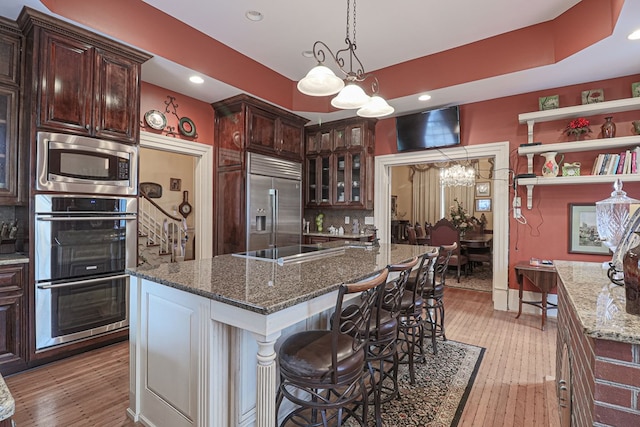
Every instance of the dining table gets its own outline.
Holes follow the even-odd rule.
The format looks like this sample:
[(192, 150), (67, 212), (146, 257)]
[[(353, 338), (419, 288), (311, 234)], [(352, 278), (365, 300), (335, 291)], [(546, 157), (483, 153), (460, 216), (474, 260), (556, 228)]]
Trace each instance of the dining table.
[(468, 248), (490, 248), (492, 244), (493, 236), (494, 235), (485, 233), (483, 234), (476, 234), (461, 236), (460, 241), (461, 246)]

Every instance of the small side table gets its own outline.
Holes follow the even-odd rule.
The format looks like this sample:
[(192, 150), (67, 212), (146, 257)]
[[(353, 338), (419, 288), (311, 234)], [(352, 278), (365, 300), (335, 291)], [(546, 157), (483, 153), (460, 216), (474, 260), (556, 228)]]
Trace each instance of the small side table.
[[(551, 266), (535, 266), (531, 265), (527, 262), (520, 262), (514, 266), (516, 272), (519, 294), (519, 309), (516, 318), (519, 318), (522, 312), (522, 303), (535, 306), (542, 309), (542, 330), (545, 329), (546, 318), (548, 309), (557, 309), (557, 305), (547, 301), (548, 293), (557, 286), (557, 276), (555, 267)], [(542, 301), (523, 301), (523, 287), (524, 277), (530, 280), (532, 284), (540, 290), (542, 294)]]

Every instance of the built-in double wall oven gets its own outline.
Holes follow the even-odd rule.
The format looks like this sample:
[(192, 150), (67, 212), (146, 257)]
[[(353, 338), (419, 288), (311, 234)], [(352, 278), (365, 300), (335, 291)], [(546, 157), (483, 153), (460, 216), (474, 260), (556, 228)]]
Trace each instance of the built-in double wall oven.
[(34, 199), (35, 212), (34, 255), (36, 351), (118, 330), (128, 326), (128, 276), (124, 269), (136, 266), (137, 252), (137, 150), (134, 146), (56, 134), (39, 134), (38, 155), (38, 170), (39, 182)]

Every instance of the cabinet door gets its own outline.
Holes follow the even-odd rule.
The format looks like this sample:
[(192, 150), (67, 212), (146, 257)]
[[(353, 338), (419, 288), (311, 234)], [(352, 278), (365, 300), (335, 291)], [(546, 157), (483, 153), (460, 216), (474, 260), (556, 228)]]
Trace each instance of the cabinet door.
[(350, 169), (349, 173), (350, 177), (350, 203), (361, 207), (363, 204), (363, 185), (366, 185), (363, 181), (363, 174), (362, 172), (364, 168), (362, 166), (363, 156), (361, 152), (352, 152), (350, 155), (350, 160), (349, 165)]
[(245, 195), (245, 191), (246, 185), (245, 180), (244, 171), (240, 169), (223, 171), (218, 173), (216, 198), (217, 213), (216, 218), (217, 241), (216, 248), (216, 255), (226, 254), (245, 251), (246, 246), (246, 219), (245, 208), (246, 204)]
[(320, 170), (319, 172), (319, 176), (320, 196), (319, 205), (330, 206), (332, 198), (331, 197), (332, 192), (331, 191), (331, 155), (327, 154), (328, 155), (323, 155), (318, 158)]
[(18, 175), (18, 151), (17, 128), (17, 102), (18, 96), (17, 89), (7, 89), (0, 86), (0, 200), (6, 204), (11, 204), (18, 201), (19, 188)]
[(249, 107), (247, 110), (249, 125), (248, 134), (249, 132), (249, 148), (255, 149), (270, 154), (275, 154), (276, 128), (276, 123), (277, 117), (273, 114), (267, 112), (256, 108)]
[(43, 32), (41, 64), (40, 109), (38, 116), (38, 126), (57, 130), (71, 132), (82, 135), (91, 135), (92, 102), (93, 94), (92, 86), (93, 48), (87, 44), (60, 36)]
[(278, 150), (280, 155), (299, 161), (302, 159), (302, 146), (304, 142), (303, 138), (304, 136), (304, 129), (301, 125), (284, 120), (280, 120), (280, 146)]
[(25, 280), (24, 276), (25, 272), (24, 266), (7, 266), (0, 268), (0, 372), (4, 375), (18, 371), (26, 367), (26, 352), (25, 343), (26, 321), (24, 305), (24, 297), (23, 293)]
[(19, 80), (19, 66), (20, 62), (19, 58), (20, 52), (20, 42), (19, 38), (9, 36), (4, 34), (0, 34), (0, 83), (5, 83), (18, 84)]
[(358, 147), (364, 145), (364, 139), (363, 141), (364, 132), (363, 125), (354, 125), (347, 127), (347, 143), (349, 147)]
[(306, 186), (305, 190), (306, 194), (306, 205), (313, 207), (318, 204), (319, 196), (319, 189), (318, 185), (319, 179), (319, 157), (308, 157), (306, 163)]
[(93, 132), (97, 137), (133, 143), (137, 141), (139, 126), (138, 120), (139, 112), (139, 75), (140, 65), (135, 62), (111, 54), (100, 50), (96, 50), (94, 84), (95, 102), (93, 123)]
[(345, 137), (345, 128), (343, 127), (338, 127), (340, 128), (335, 128), (333, 131), (333, 149), (339, 149), (346, 148), (348, 147), (348, 143), (346, 138)]
[(224, 115), (216, 115), (216, 137), (217, 163), (219, 167), (239, 166), (243, 164), (244, 152), (244, 116), (242, 110), (236, 110)]
[(333, 202), (334, 204), (339, 205), (346, 204), (350, 200), (348, 192), (349, 187), (348, 178), (346, 171), (347, 165), (347, 153), (343, 152), (338, 152), (335, 154), (336, 162), (336, 167), (334, 187), (335, 200)]

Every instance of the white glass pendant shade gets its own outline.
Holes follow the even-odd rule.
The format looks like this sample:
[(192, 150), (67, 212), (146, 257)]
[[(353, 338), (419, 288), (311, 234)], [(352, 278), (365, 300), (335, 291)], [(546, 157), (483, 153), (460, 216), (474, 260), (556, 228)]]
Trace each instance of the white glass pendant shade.
[(331, 105), (336, 108), (345, 109), (356, 109), (362, 107), (369, 102), (370, 98), (361, 87), (354, 83), (352, 82), (346, 84), (344, 88), (338, 93), (338, 95), (331, 100)]
[(327, 67), (322, 65), (317, 65), (309, 71), (305, 77), (298, 82), (297, 87), (301, 93), (312, 96), (326, 96), (338, 93), (344, 86), (344, 81), (335, 75), (333, 71)]
[(371, 97), (369, 102), (357, 111), (357, 115), (361, 117), (371, 118), (387, 116), (394, 112), (394, 108), (389, 105), (382, 97), (375, 95)]

